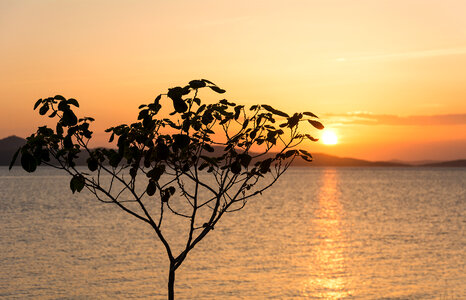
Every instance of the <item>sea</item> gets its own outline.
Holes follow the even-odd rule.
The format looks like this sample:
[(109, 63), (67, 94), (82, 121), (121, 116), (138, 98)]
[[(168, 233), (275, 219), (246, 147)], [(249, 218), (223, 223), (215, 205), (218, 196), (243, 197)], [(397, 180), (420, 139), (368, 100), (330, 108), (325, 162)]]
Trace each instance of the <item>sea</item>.
[[(194, 248), (176, 274), (175, 293), (177, 299), (466, 299), (466, 168), (337, 168), (295, 167), (289, 169), (269, 190), (248, 201), (243, 209), (225, 215), (204, 240)], [(165, 250), (150, 227), (112, 204), (99, 202), (88, 190), (72, 195), (69, 186), (69, 177), (61, 171), (51, 168), (40, 168), (30, 175), (17, 167), (10, 171), (5, 166), (0, 168), (0, 299), (166, 299), (168, 262)], [(174, 236), (185, 240), (186, 236), (170, 228)]]

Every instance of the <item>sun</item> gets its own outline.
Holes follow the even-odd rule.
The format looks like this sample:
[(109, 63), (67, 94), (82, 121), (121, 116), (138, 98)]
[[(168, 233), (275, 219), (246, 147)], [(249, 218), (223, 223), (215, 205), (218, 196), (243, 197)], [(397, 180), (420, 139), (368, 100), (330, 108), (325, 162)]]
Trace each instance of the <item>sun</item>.
[(334, 131), (327, 129), (325, 129), (322, 134), (321, 139), (323, 144), (328, 145), (333, 145), (337, 144), (338, 140), (337, 136)]

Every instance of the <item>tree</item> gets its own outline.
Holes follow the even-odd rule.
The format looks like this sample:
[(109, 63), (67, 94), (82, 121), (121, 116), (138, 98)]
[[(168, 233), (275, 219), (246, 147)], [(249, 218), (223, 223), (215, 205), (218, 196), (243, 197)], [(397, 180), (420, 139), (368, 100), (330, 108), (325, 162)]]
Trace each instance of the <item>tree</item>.
[[(80, 192), (85, 188), (102, 202), (114, 204), (126, 212), (149, 225), (165, 248), (169, 261), (168, 284), (168, 299), (174, 299), (175, 272), (186, 258), (188, 254), (216, 225), (225, 213), (237, 211), (244, 207), (247, 201), (272, 186), (287, 169), (296, 157), (312, 162), (311, 153), (295, 148), (305, 140), (317, 141), (309, 134), (300, 134), (298, 128), (302, 121), (322, 130), (323, 125), (316, 120), (317, 116), (310, 112), (296, 113), (291, 116), (268, 105), (253, 105), (248, 109), (224, 99), (214, 104), (203, 104), (198, 96), (200, 90), (206, 88), (222, 95), (225, 91), (208, 80), (203, 79), (190, 81), (187, 86), (170, 88), (167, 93), (158, 95), (152, 103), (139, 106), (139, 114), (136, 123), (119, 125), (106, 130), (110, 135), (110, 142), (116, 141), (117, 149), (96, 148), (92, 150), (88, 145), (92, 137), (90, 126), (94, 119), (90, 117), (78, 118), (73, 110), (80, 105), (74, 98), (67, 99), (61, 95), (37, 100), (34, 106), (42, 116), (50, 112), (49, 117), (58, 119), (54, 129), (44, 126), (38, 128), (36, 133), (27, 138), (27, 143), (16, 152), (10, 165), (10, 170), (20, 153), (22, 168), (28, 172), (34, 172), (38, 165), (43, 164), (66, 171), (71, 177), (70, 188), (73, 193)], [(176, 253), (166, 234), (168, 216), (185, 219), (185, 232), (178, 235), (185, 238), (182, 248)], [(163, 95), (172, 101), (174, 111), (167, 116), (160, 116), (161, 102)], [(87, 169), (76, 167), (76, 161), (79, 156), (87, 156)]]

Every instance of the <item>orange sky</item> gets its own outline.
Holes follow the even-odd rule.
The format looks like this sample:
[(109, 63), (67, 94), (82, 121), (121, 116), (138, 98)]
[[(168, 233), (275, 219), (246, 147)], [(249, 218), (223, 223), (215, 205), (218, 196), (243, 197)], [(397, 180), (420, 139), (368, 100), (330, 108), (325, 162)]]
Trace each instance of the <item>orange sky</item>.
[(31, 1), (1, 0), (0, 8), (0, 138), (15, 134), (25, 137), (45, 122), (31, 109), (36, 99), (59, 94), (80, 100), (82, 114), (96, 117), (96, 139), (105, 141), (104, 129), (116, 124), (132, 122), (137, 115), (137, 105), (151, 101), (156, 95), (169, 87), (185, 84), (192, 79), (207, 78), (227, 90), (226, 98), (242, 104), (267, 103), (286, 111), (311, 111), (322, 117), (325, 124), (335, 130), (339, 138), (338, 145), (309, 144), (310, 151), (374, 160), (402, 159), (410, 160), (466, 158), (466, 1), (372, 1), (300, 1), (296, 0), (286, 1), (204, 1), (71, 1)]

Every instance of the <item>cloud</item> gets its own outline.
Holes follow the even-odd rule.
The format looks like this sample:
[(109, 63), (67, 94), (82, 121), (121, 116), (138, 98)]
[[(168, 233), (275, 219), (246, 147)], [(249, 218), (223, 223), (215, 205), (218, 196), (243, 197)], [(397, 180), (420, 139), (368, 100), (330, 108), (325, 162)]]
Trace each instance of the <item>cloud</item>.
[(338, 124), (348, 124), (371, 125), (393, 125), (416, 126), (448, 125), (466, 125), (466, 114), (453, 114), (431, 115), (406, 116), (388, 115), (379, 115), (368, 112), (352, 112), (345, 114), (328, 114), (324, 116), (331, 122)]
[(386, 53), (369, 55), (365, 55), (349, 57), (341, 57), (336, 59), (336, 61), (341, 62), (371, 61), (374, 60), (386, 60), (409, 59), (414, 59), (436, 57), (441, 56), (462, 55), (466, 55), (466, 47), (457, 47), (453, 48), (448, 48), (436, 49), (424, 50), (412, 51), (393, 53)]

